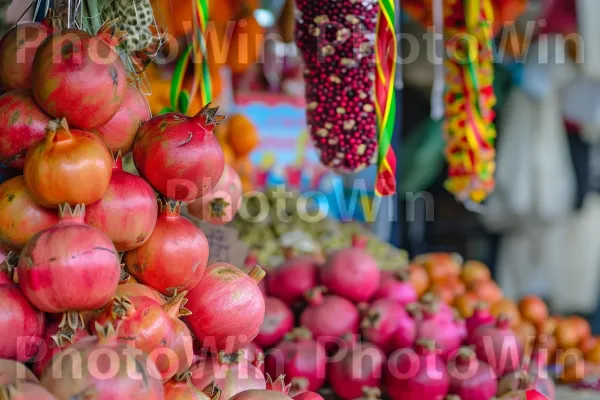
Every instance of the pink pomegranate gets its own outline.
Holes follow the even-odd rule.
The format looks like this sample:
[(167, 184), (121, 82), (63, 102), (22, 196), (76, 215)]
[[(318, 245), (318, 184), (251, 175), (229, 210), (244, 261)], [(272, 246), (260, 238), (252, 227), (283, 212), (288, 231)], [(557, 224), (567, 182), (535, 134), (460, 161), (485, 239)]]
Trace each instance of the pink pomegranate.
[(288, 334), (285, 340), (268, 352), (266, 359), (266, 371), (271, 376), (276, 376), (285, 375), (285, 379), (286, 383), (290, 383), (296, 378), (304, 378), (308, 383), (307, 389), (311, 391), (315, 391), (321, 388), (325, 384), (327, 355), (324, 347), (318, 341), (314, 340), (312, 334), (305, 328), (298, 328)]
[(340, 250), (330, 256), (326, 263), (320, 267), (319, 272), (320, 279), (323, 285), (327, 287), (331, 293), (341, 296), (355, 302), (368, 301), (375, 293), (379, 286), (381, 273), (375, 259), (365, 252), (365, 239), (357, 236), (353, 240), (353, 244), (351, 248)]
[(187, 297), (189, 301), (186, 306), (193, 314), (184, 319), (204, 349), (217, 350), (224, 350), (227, 354), (244, 348), (257, 336), (265, 314), (265, 304), (264, 299), (257, 284), (266, 274), (258, 265), (248, 275), (235, 266), (225, 263), (215, 263), (207, 268), (205, 275), (197, 286), (189, 292)]
[(317, 259), (311, 256), (296, 257), (293, 251), (290, 250), (285, 252), (287, 261), (274, 270), (269, 276), (267, 283), (267, 291), (269, 295), (278, 298), (283, 301), (289, 306), (292, 306), (295, 302), (303, 300), (306, 292), (317, 285)]
[(5, 34), (0, 42), (0, 88), (6, 91), (17, 89), (30, 89), (32, 86), (32, 79), (31, 79), (34, 57), (39, 46), (47, 37), (53, 34), (54, 29), (52, 20), (53, 16), (51, 12), (42, 23), (30, 22), (17, 25)]
[(126, 94), (127, 86), (127, 74), (123, 63), (114, 48), (124, 39), (123, 33), (116, 30), (117, 20), (106, 23), (101, 27), (97, 35), (93, 36), (81, 30), (67, 29), (55, 34), (41, 44), (34, 59), (32, 77), (34, 97), (42, 109), (55, 118), (66, 118), (72, 126), (82, 129), (93, 129), (108, 123), (117, 112)]
[(242, 352), (233, 353), (228, 355), (221, 351), (214, 357), (209, 357), (197, 363), (190, 369), (191, 375), (191, 383), (196, 387), (206, 387), (213, 383), (222, 390), (221, 398), (228, 399), (237, 394), (246, 390), (257, 389), (266, 389), (265, 377), (261, 371), (245, 360), (243, 358)]
[(248, 345), (244, 351), (246, 359), (253, 365), (259, 369), (264, 373), (264, 368), (265, 370), (264, 363), (265, 357), (264, 350), (257, 345), (257, 344), (253, 342)]
[(309, 391), (298, 394), (292, 398), (295, 400), (324, 400), (322, 396), (317, 393)]
[(135, 282), (127, 282), (118, 286), (114, 297), (131, 297), (144, 296), (148, 297), (152, 299), (161, 305), (166, 303), (167, 299), (161, 294), (157, 291), (145, 285)]
[[(0, 160), (9, 167), (21, 170), (23, 169), (25, 157), (28, 149), (45, 138), (46, 132), (46, 128), (51, 120), (50, 116), (40, 109), (29, 90), (13, 90), (0, 96), (0, 124), (3, 128), (0, 134)], [(0, 59), (0, 64), (5, 60)]]
[(361, 396), (363, 387), (379, 387), (386, 362), (385, 354), (376, 346), (368, 342), (364, 342), (347, 349), (341, 349), (339, 356), (333, 358), (337, 360), (328, 365), (328, 379), (335, 393), (341, 398), (345, 400), (352, 400)]
[(4, 283), (0, 284), (0, 314), (2, 317), (0, 320), (0, 329), (3, 333), (0, 338), (0, 358), (5, 358), (25, 362), (32, 358), (36, 353), (44, 331), (45, 320), (43, 313), (35, 309), (23, 295), (17, 286), (10, 282), (5, 272), (0, 271), (0, 276), (3, 277)]
[(500, 313), (496, 325), (484, 325), (477, 329), (474, 335), (473, 342), (479, 359), (488, 363), (499, 377), (518, 369), (521, 363), (521, 359), (523, 354), (520, 341), (510, 327), (510, 319)]
[(108, 148), (116, 155), (119, 151), (124, 155), (128, 154), (132, 149), (134, 140), (137, 132), (141, 125), (147, 121), (152, 117), (149, 105), (145, 97), (139, 90), (128, 84), (126, 91), (125, 96), (118, 110), (111, 120), (105, 124), (93, 130), (104, 142)]
[(294, 316), (291, 310), (279, 299), (272, 297), (267, 297), (265, 300), (265, 316), (262, 324), (259, 333), (254, 340), (258, 345), (264, 348), (272, 347), (282, 339), (286, 333), (290, 332), (294, 326)]
[(459, 396), (461, 400), (489, 400), (495, 396), (498, 388), (496, 375), (490, 366), (486, 363), (477, 359), (476, 354), (470, 348), (461, 348), (459, 352), (448, 362), (448, 371), (450, 378), (450, 393)]
[(418, 301), (418, 295), (410, 280), (410, 272), (406, 269), (401, 269), (396, 271), (391, 275), (382, 276), (381, 282), (379, 287), (373, 296), (374, 300), (386, 298), (393, 300), (404, 306)]
[(85, 219), (86, 223), (97, 228), (105, 233), (112, 241), (117, 251), (122, 252), (132, 250), (144, 244), (150, 237), (154, 229), (157, 219), (158, 207), (154, 191), (147, 182), (138, 176), (123, 171), (121, 156), (117, 155), (108, 188), (102, 199), (88, 206), (86, 212)]
[(416, 339), (416, 323), (409, 315), (401, 305), (390, 299), (381, 299), (372, 303), (366, 312), (361, 322), (361, 327), (363, 338), (375, 344), (388, 354), (397, 349), (411, 347)]
[(217, 108), (211, 108), (209, 103), (195, 117), (188, 117), (182, 114), (170, 113), (157, 116), (144, 123), (138, 132), (133, 147), (133, 155), (136, 168), (145, 179), (159, 192), (168, 198), (183, 201), (192, 201), (206, 194), (215, 186), (222, 176), (224, 168), (224, 155), (220, 145), (212, 131), (215, 126), (225, 118), (216, 115)]
[(124, 263), (130, 273), (136, 280), (149, 286), (166, 295), (171, 295), (176, 292), (191, 290), (199, 283), (205, 272), (209, 251), (207, 238), (202, 231), (187, 219), (180, 215), (181, 203), (160, 200), (160, 212), (150, 238), (142, 245), (124, 255)]
[(119, 280), (121, 269), (118, 254), (110, 239), (99, 230), (84, 223), (85, 205), (78, 205), (72, 209), (68, 204), (60, 207), (60, 220), (58, 224), (35, 235), (27, 244), (21, 254), (17, 271), (21, 289), (30, 302), (40, 310), (51, 313), (59, 313), (75, 311), (95, 310), (104, 306), (115, 294)]
[(164, 400), (164, 391), (161, 377), (155, 365), (144, 353), (118, 341), (113, 325), (107, 324), (107, 326), (96, 328), (97, 336), (82, 339), (53, 358), (41, 378), (41, 384), (46, 388), (58, 399), (78, 399), (92, 398), (96, 400), (113, 400), (117, 399), (140, 400)]
[(242, 194), (242, 185), (238, 174), (231, 166), (225, 165), (222, 177), (211, 191), (203, 195), (202, 197), (188, 205), (188, 211), (196, 217), (209, 222), (215, 225), (221, 225), (232, 221), (236, 214), (241, 202)]
[(444, 318), (444, 316), (439, 314), (436, 307), (429, 305), (423, 307), (423, 316), (416, 321), (416, 336), (417, 340), (428, 340), (433, 342), (437, 348), (441, 351), (440, 355), (442, 359), (447, 360), (449, 356), (458, 350), (461, 344), (463, 337), (463, 333), (459, 326), (454, 321), (450, 321)]
[(209, 386), (201, 390), (193, 385), (190, 380), (191, 376), (190, 370), (185, 372), (177, 375), (164, 385), (165, 396), (164, 400), (220, 400), (221, 396), (221, 390), (216, 386), (212, 384)]

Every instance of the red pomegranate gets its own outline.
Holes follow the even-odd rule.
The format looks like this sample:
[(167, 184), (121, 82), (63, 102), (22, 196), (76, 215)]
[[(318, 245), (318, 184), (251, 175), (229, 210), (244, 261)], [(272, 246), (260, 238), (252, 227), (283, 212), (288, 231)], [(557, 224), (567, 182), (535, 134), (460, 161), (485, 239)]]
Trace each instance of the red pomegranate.
[(58, 224), (35, 235), (27, 244), (21, 254), (17, 271), (21, 288), (26, 297), (40, 310), (51, 313), (60, 313), (74, 311), (96, 310), (104, 306), (115, 294), (118, 284), (121, 270), (118, 254), (110, 239), (99, 230), (84, 223), (85, 205), (78, 205), (73, 209), (68, 205), (60, 206), (60, 220)]
[(148, 286), (135, 282), (127, 282), (118, 286), (116, 292), (115, 297), (130, 297), (145, 296), (151, 298), (159, 304), (164, 304), (168, 301), (161, 293), (153, 289)]
[(22, 381), (40, 384), (37, 378), (24, 364), (13, 360), (7, 359), (0, 359), (0, 386), (9, 384), (13, 383), (17, 381)]
[(295, 302), (303, 300), (306, 292), (317, 285), (317, 260), (311, 256), (296, 257), (292, 249), (286, 250), (286, 261), (271, 273), (267, 281), (267, 293), (271, 296), (278, 298), (283, 301), (289, 306), (292, 306)]
[(324, 384), (326, 376), (326, 370), (327, 354), (325, 349), (319, 341), (314, 340), (311, 332), (304, 328), (297, 328), (286, 336), (286, 340), (282, 341), (279, 345), (269, 351), (266, 357), (266, 371), (271, 376), (277, 376), (284, 375), (285, 383), (292, 383), (293, 379), (302, 378), (308, 383), (305, 389), (312, 391), (316, 391), (321, 388)]
[(224, 350), (229, 353), (245, 348), (257, 336), (265, 314), (265, 304), (264, 299), (257, 284), (266, 274), (258, 265), (247, 274), (235, 266), (225, 263), (215, 263), (207, 268), (205, 275), (197, 286), (189, 292), (187, 297), (189, 301), (186, 306), (193, 314), (184, 319), (204, 349), (217, 350)]
[(472, 343), (474, 344), (477, 356), (479, 359), (488, 363), (499, 377), (503, 376), (520, 368), (523, 352), (522, 345), (514, 332), (510, 327), (511, 321), (506, 315), (500, 314), (495, 325), (481, 325), (473, 335)]
[(107, 147), (116, 155), (118, 151), (125, 155), (131, 151), (136, 134), (141, 125), (147, 121), (152, 117), (150, 109), (146, 98), (139, 90), (128, 84), (124, 99), (117, 112), (109, 122), (93, 130), (104, 142)]
[(118, 341), (113, 325), (109, 324), (102, 328), (96, 328), (97, 336), (82, 339), (53, 358), (41, 378), (41, 383), (58, 399), (81, 399), (92, 398), (96, 400), (112, 400), (117, 399), (140, 400), (164, 400), (164, 390), (160, 375), (155, 365), (144, 353)]
[(3, 278), (4, 283), (0, 284), (0, 314), (2, 317), (0, 320), (0, 331), (4, 333), (0, 336), (0, 358), (6, 358), (25, 362), (32, 358), (36, 353), (44, 331), (44, 327), (45, 323), (44, 314), (33, 307), (15, 284), (11, 283), (4, 272), (0, 272), (0, 274)]
[(39, 142), (44, 139), (46, 128), (51, 120), (50, 116), (43, 112), (36, 103), (30, 91), (26, 90), (13, 90), (0, 96), (0, 124), (3, 128), (0, 134), (0, 160), (9, 167), (21, 170), (23, 169), (25, 157), (28, 149)]
[(260, 329), (259, 333), (254, 340), (258, 345), (264, 348), (272, 347), (282, 339), (286, 333), (290, 332), (294, 326), (294, 316), (291, 310), (279, 299), (272, 297), (265, 297), (265, 316)]
[(368, 301), (375, 293), (378, 289), (380, 282), (381, 273), (376, 260), (364, 251), (366, 243), (364, 238), (354, 236), (352, 247), (340, 250), (331, 255), (325, 264), (320, 267), (319, 274), (321, 282), (332, 294), (338, 295), (355, 302)]
[(32, 79), (31, 79), (34, 57), (39, 46), (47, 37), (53, 34), (54, 30), (52, 20), (53, 16), (51, 12), (42, 23), (31, 22), (17, 25), (5, 34), (0, 42), (0, 88), (6, 91), (14, 89), (28, 89), (32, 87)]
[(242, 197), (242, 186), (240, 178), (236, 171), (228, 165), (225, 165), (222, 177), (211, 191), (203, 195), (202, 197), (188, 205), (188, 211), (193, 215), (214, 225), (222, 225), (233, 220), (239, 208)]
[(103, 231), (112, 241), (118, 251), (123, 252), (135, 249), (145, 243), (149, 238), (156, 224), (158, 209), (155, 193), (145, 180), (133, 174), (123, 171), (121, 156), (117, 155), (108, 188), (103, 198), (87, 207), (85, 218), (86, 223)]
[[(146, 296), (113, 298), (104, 308), (101, 313), (94, 318), (91, 325), (93, 331), (95, 326), (103, 326), (109, 323), (116, 327), (116, 332), (119, 340), (145, 352), (156, 365), (164, 381), (167, 381), (177, 374), (185, 372), (191, 365), (192, 360), (180, 359), (174, 351), (175, 344), (179, 339), (176, 330), (176, 326), (187, 292), (181, 292), (163, 305)], [(182, 314), (189, 314), (186, 309)], [(188, 341), (191, 345), (191, 336)]]
[(379, 288), (375, 293), (373, 297), (374, 300), (381, 299), (391, 299), (404, 306), (418, 301), (418, 296), (416, 291), (411, 282), (410, 270), (402, 268), (392, 273), (394, 274), (382, 276)]
[(34, 199), (41, 205), (48, 207), (56, 207), (61, 204), (67, 203), (73, 205), (81, 203), (88, 205), (100, 200), (108, 188), (114, 162), (109, 152), (99, 138), (92, 133), (83, 130), (69, 129), (65, 119), (60, 124), (54, 121), (49, 122), (46, 137), (29, 151), (25, 160), (24, 173), (25, 181)]
[(206, 194), (215, 186), (222, 176), (224, 168), (224, 156), (220, 144), (211, 130), (225, 118), (216, 114), (218, 108), (211, 108), (209, 103), (195, 117), (188, 117), (182, 114), (172, 113), (157, 116), (144, 123), (138, 132), (134, 142), (133, 151), (133, 156), (136, 167), (140, 174), (159, 192), (168, 198), (183, 201), (192, 201)]
[(164, 400), (220, 400), (221, 396), (221, 390), (216, 386), (212, 384), (209, 386), (201, 390), (195, 387), (191, 382), (191, 371), (187, 371), (177, 375), (164, 385), (165, 396)]
[(30, 239), (36, 234), (58, 223), (59, 219), (55, 210), (45, 208), (39, 205), (33, 200), (24, 180), (23, 176), (18, 176), (5, 182), (0, 185), (0, 241), (13, 248), (19, 249), (25, 246)]
[(148, 240), (141, 246), (125, 254), (124, 262), (129, 272), (136, 280), (153, 288), (166, 295), (171, 295), (178, 291), (190, 290), (196, 286), (205, 272), (209, 253), (208, 241), (203, 232), (191, 222), (180, 215), (181, 203), (160, 200), (160, 212), (153, 231)]
[(124, 38), (124, 34), (116, 30), (117, 20), (108, 22), (101, 27), (97, 35), (93, 36), (81, 30), (67, 29), (55, 34), (40, 45), (34, 59), (32, 77), (34, 97), (42, 109), (55, 118), (65, 118), (75, 127), (83, 129), (93, 129), (108, 123), (117, 112), (125, 96), (127, 88), (127, 73), (119, 55), (114, 49)]
[(397, 349), (412, 347), (416, 338), (416, 323), (401, 305), (390, 299), (381, 299), (372, 303), (366, 311), (361, 322), (361, 328), (364, 339), (369, 341), (375, 344), (388, 354)]

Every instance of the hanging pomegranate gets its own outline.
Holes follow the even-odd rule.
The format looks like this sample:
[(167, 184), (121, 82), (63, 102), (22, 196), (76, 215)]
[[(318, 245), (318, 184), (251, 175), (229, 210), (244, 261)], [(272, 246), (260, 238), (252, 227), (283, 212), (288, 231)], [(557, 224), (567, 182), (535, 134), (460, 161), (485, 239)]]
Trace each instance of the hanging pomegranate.
[(26, 90), (13, 90), (0, 96), (0, 126), (3, 127), (0, 133), (0, 159), (5, 165), (18, 170), (22, 170), (24, 166), (24, 162), (27, 151), (33, 146), (44, 139), (46, 129), (52, 118), (42, 111), (36, 103), (30, 91)]
[(6, 33), (0, 41), (0, 88), (5, 91), (16, 89), (30, 89), (32, 86), (32, 71), (34, 59), (37, 50), (41, 43), (49, 36), (53, 34), (54, 30), (52, 12), (49, 13), (42, 23), (33, 22), (18, 24)]
[(160, 211), (152, 234), (144, 244), (125, 254), (124, 261), (128, 271), (136, 280), (153, 288), (166, 295), (172, 295), (177, 292), (190, 290), (196, 286), (204, 274), (208, 260), (209, 250), (207, 239), (203, 232), (190, 221), (180, 215), (181, 203), (160, 200)]
[(401, 305), (390, 299), (381, 299), (372, 303), (365, 312), (361, 323), (361, 327), (363, 338), (375, 344), (388, 354), (397, 349), (412, 347), (416, 337), (416, 323)]
[(164, 385), (165, 396), (164, 400), (220, 400), (221, 396), (221, 390), (216, 386), (212, 384), (201, 390), (195, 387), (191, 382), (191, 371), (187, 371), (177, 375)]
[(353, 239), (352, 247), (340, 250), (331, 255), (325, 264), (320, 267), (319, 272), (319, 276), (322, 284), (333, 294), (338, 295), (355, 302), (368, 301), (375, 293), (379, 288), (381, 272), (377, 264), (376, 260), (365, 251), (366, 239), (355, 235)]
[(0, 286), (0, 314), (2, 317), (0, 320), (0, 330), (2, 334), (0, 338), (0, 358), (5, 358), (25, 362), (35, 356), (44, 331), (44, 327), (45, 323), (44, 314), (33, 307), (15, 284), (10, 281), (5, 273), (0, 271), (0, 275), (3, 279), (3, 283)]
[(236, 171), (228, 165), (225, 165), (223, 174), (218, 182), (212, 190), (188, 205), (188, 210), (190, 214), (215, 225), (221, 225), (232, 221), (236, 214), (239, 208), (242, 197), (242, 187), (240, 178)]
[(256, 283), (265, 277), (265, 271), (258, 265), (247, 274), (235, 266), (225, 263), (215, 263), (207, 268), (204, 276), (198, 285), (187, 294), (189, 301), (186, 306), (193, 314), (184, 319), (204, 349), (221, 350), (230, 353), (244, 348), (257, 336), (265, 314), (265, 304), (264, 299)]
[(0, 184), (0, 241), (13, 248), (18, 249), (24, 247), (31, 238), (36, 234), (56, 224), (59, 220), (55, 210), (45, 208), (37, 204), (33, 199), (25, 183), (23, 176), (18, 176)]
[[(103, 326), (109, 323), (116, 327), (117, 336), (122, 342), (145, 352), (156, 365), (164, 382), (167, 381), (177, 374), (185, 372), (191, 365), (192, 359), (179, 359), (174, 350), (174, 345), (178, 339), (176, 332), (176, 322), (180, 316), (189, 315), (189, 311), (184, 308), (186, 292), (182, 292), (162, 305), (146, 296), (113, 298), (94, 319), (91, 324), (93, 330), (95, 326)], [(191, 336), (189, 342), (191, 346)]]
[(265, 377), (261, 371), (243, 358), (243, 352), (240, 351), (230, 354), (221, 351), (213, 357), (208, 357), (200, 361), (190, 368), (191, 376), (191, 382), (196, 388), (206, 387), (214, 383), (221, 391), (221, 399), (229, 399), (238, 393), (252, 389), (266, 389)]
[(104, 327), (96, 327), (97, 336), (82, 339), (53, 358), (41, 378), (42, 385), (46, 388), (58, 399), (81, 399), (92, 398), (96, 400), (112, 400), (117, 399), (140, 400), (164, 400), (164, 390), (160, 375), (154, 363), (143, 353), (119, 341), (112, 325), (108, 324)]
[(286, 383), (291, 383), (294, 378), (302, 378), (306, 379), (308, 383), (307, 390), (316, 391), (325, 384), (326, 370), (327, 354), (325, 349), (321, 343), (313, 339), (311, 332), (305, 328), (297, 328), (286, 336), (286, 340), (283, 341), (268, 353), (266, 359), (266, 371), (271, 376), (276, 376), (285, 375), (285, 379)]
[(265, 297), (265, 316), (260, 328), (259, 333), (254, 340), (255, 343), (264, 348), (272, 347), (282, 339), (286, 333), (290, 332), (294, 326), (294, 316), (291, 310), (279, 299), (272, 297)]
[(271, 273), (267, 282), (267, 293), (271, 296), (278, 298), (291, 307), (296, 302), (304, 299), (304, 294), (309, 290), (317, 286), (317, 261), (315, 257), (307, 256), (297, 257), (292, 249), (286, 249), (285, 253), (286, 261)]
[(220, 144), (211, 130), (225, 118), (216, 114), (218, 108), (211, 108), (209, 103), (195, 117), (188, 117), (182, 114), (170, 113), (154, 117), (142, 125), (135, 138), (133, 149), (133, 156), (136, 167), (140, 174), (159, 192), (167, 198), (182, 201), (192, 201), (206, 194), (215, 186), (222, 176), (224, 168), (224, 156)]
[(158, 209), (155, 193), (145, 180), (133, 174), (123, 171), (121, 156), (117, 155), (114, 164), (108, 188), (101, 199), (87, 207), (85, 218), (86, 223), (103, 231), (112, 241), (118, 251), (123, 252), (132, 250), (144, 244), (149, 238), (156, 224)]
[(124, 33), (116, 30), (117, 21), (109, 21), (103, 25), (95, 37), (81, 30), (67, 29), (55, 34), (41, 44), (34, 59), (32, 76), (34, 97), (42, 109), (55, 118), (65, 118), (75, 127), (83, 129), (91, 129), (99, 127), (109, 122), (117, 112), (126, 94), (127, 86), (127, 73), (119, 55), (114, 48), (124, 40)]
[[(35, 235), (22, 250), (17, 271), (21, 288), (26, 297), (40, 310), (51, 313), (75, 312), (100, 309), (115, 295), (121, 270), (118, 254), (110, 239), (99, 230), (84, 223), (85, 205), (79, 205), (73, 208), (68, 205), (59, 207), (60, 220), (58, 224)], [(72, 328), (78, 327), (79, 318), (72, 315), (69, 321)]]
[(53, 207), (67, 203), (72, 205), (81, 204), (89, 205), (101, 199), (108, 187), (114, 162), (109, 152), (99, 138), (90, 132), (75, 129), (70, 130), (64, 119), (60, 124), (52, 120), (48, 125), (46, 137), (29, 151), (25, 161), (24, 174), (25, 182), (36, 202), (47, 207)]
[(120, 152), (124, 155), (128, 154), (132, 149), (134, 140), (137, 132), (141, 125), (147, 121), (152, 117), (149, 105), (144, 95), (134, 86), (128, 85), (125, 94), (125, 96), (116, 114), (105, 124), (93, 130), (103, 141), (110, 151), (116, 154)]

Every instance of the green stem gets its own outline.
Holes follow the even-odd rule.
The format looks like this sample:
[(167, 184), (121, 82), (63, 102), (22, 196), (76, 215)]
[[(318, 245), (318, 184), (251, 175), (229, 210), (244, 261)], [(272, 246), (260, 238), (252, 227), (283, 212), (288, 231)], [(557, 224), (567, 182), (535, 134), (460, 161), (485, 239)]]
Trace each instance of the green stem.
[(102, 20), (99, 9), (97, 4), (97, 0), (87, 0), (87, 5), (89, 13), (89, 16), (91, 20), (93, 32), (90, 34), (96, 34), (102, 26)]

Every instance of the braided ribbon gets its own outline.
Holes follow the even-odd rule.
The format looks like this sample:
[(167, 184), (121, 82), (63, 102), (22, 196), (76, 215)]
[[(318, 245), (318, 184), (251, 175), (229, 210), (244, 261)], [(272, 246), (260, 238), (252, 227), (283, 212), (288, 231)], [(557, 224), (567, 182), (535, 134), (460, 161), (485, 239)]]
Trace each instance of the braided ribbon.
[(377, 116), (379, 137), (378, 144), (378, 170), (375, 190), (376, 196), (389, 196), (396, 193), (396, 157), (391, 144), (394, 132), (396, 108), (395, 89), (394, 85), (395, 81), (397, 54), (397, 45), (394, 24), (396, 16), (396, 9), (394, 0), (379, 0), (379, 10), (376, 31), (375, 56), (376, 66), (375, 93), (376, 98), (375, 107)]
[[(445, 152), (449, 167), (448, 176), (444, 186), (462, 201), (470, 200), (478, 203), (484, 200), (494, 188), (495, 155), (494, 142), (496, 135), (495, 127), (493, 123), (494, 115), (492, 108), (496, 101), (493, 89), (493, 10), (490, 0), (462, 0), (462, 5), (456, 0), (447, 0), (446, 5), (452, 7), (452, 13), (446, 12), (445, 33), (449, 57), (445, 58), (446, 78), (446, 86), (445, 103), (446, 111), (445, 130), (447, 145)], [(457, 21), (457, 13), (464, 15), (464, 25)]]
[[(212, 101), (212, 88), (209, 67), (207, 61), (207, 48), (204, 34), (206, 30), (209, 7), (208, 0), (191, 0), (193, 5), (194, 15), (193, 25), (194, 29), (192, 44), (187, 47), (178, 61), (173, 74), (170, 97), (171, 109), (167, 109), (162, 111), (178, 111), (183, 113), (187, 113), (191, 101), (195, 96), (197, 91), (200, 90), (202, 106), (206, 105)], [(194, 79), (189, 93), (183, 89), (183, 85), (188, 67), (191, 61), (194, 65)]]

